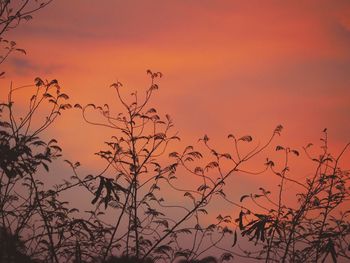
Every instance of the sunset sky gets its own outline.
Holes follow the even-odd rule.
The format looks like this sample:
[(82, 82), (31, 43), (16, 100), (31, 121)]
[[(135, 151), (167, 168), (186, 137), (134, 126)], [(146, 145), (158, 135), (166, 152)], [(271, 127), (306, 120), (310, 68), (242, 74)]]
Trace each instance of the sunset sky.
[[(111, 104), (115, 102), (110, 84), (117, 81), (123, 82), (126, 92), (137, 90), (141, 93), (150, 84), (145, 70), (161, 71), (165, 76), (158, 81), (160, 88), (152, 101), (162, 115), (171, 114), (183, 144), (194, 144), (206, 133), (218, 149), (226, 149), (227, 135), (231, 133), (242, 135), (250, 134), (258, 141), (264, 142), (279, 123), (284, 126), (283, 136), (275, 142), (299, 149), (311, 141), (317, 145), (323, 129), (328, 128), (331, 145), (336, 154), (350, 139), (350, 0), (291, 1), (173, 0), (128, 1), (110, 0), (57, 0), (36, 14), (32, 20), (5, 35), (27, 51), (27, 55), (13, 54), (4, 65), (7, 72), (1, 83), (0, 97), (4, 98), (11, 81), (16, 85), (30, 84), (38, 75), (44, 79), (57, 79), (66, 93), (70, 95), (72, 103), (82, 103)], [(59, 140), (67, 159), (72, 159), (97, 170), (92, 162), (97, 158), (93, 155), (109, 137), (102, 131), (84, 123), (77, 111), (67, 113), (50, 131), (50, 135)], [(241, 183), (251, 184), (257, 180), (253, 177), (246, 177)], [(296, 179), (307, 175), (296, 174)], [(249, 187), (244, 185), (241, 191)], [(119, 106), (115, 105), (116, 112)]]

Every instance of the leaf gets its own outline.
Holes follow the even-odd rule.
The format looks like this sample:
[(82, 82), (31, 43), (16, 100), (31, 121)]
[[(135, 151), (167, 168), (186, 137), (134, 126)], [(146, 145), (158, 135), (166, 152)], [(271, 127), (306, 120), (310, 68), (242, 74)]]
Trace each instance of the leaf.
[(311, 143), (307, 143), (309, 144), (305, 147), (306, 149), (314, 145)]
[(300, 155), (298, 151), (296, 150), (292, 150), (291, 152), (293, 153), (297, 156), (299, 156)]
[(66, 100), (69, 99), (69, 96), (63, 93), (59, 95), (58, 98), (62, 98)]
[(240, 138), (239, 139), (239, 140), (247, 142), (251, 142), (253, 140), (251, 136), (249, 135), (245, 135), (247, 136), (244, 136)]
[(94, 204), (96, 203), (100, 196), (102, 192), (103, 188), (105, 184), (104, 178), (102, 177), (100, 177), (100, 183), (98, 188), (95, 194), (95, 198), (93, 199), (91, 203)]
[(267, 159), (265, 165), (273, 167), (275, 166), (274, 162), (271, 160)]
[(194, 172), (197, 174), (201, 174), (202, 176), (204, 172), (202, 168), (200, 167), (196, 167), (194, 170)]
[(190, 152), (187, 154), (197, 159), (201, 159), (203, 157), (201, 153), (197, 151), (194, 151)]
[(229, 134), (228, 137), (229, 138), (235, 139), (235, 136), (233, 134)]
[(232, 156), (228, 153), (223, 153), (225, 154), (221, 154), (221, 156), (227, 159), (231, 160), (232, 158)]
[(107, 191), (106, 195), (104, 199), (105, 207), (106, 210), (108, 206), (108, 204), (109, 200), (110, 202), (111, 197), (111, 193), (113, 186), (111, 182), (111, 180), (107, 179), (105, 182), (106, 189)]
[(243, 195), (242, 197), (241, 195), (240, 202), (241, 202), (246, 198), (250, 196), (248, 195)]
[(167, 245), (162, 245), (160, 246), (155, 249), (155, 253), (166, 254), (168, 253), (166, 252), (170, 252), (174, 250), (169, 246)]
[(23, 53), (25, 56), (27, 54), (25, 50), (23, 49), (21, 49), (17, 48), (16, 51)]
[(49, 147), (59, 152), (62, 152), (62, 148), (60, 148), (60, 147), (56, 145), (52, 145)]
[(151, 90), (158, 90), (159, 88), (157, 84), (153, 84), (150, 89)]
[(237, 233), (235, 230), (234, 234), (234, 238), (232, 246), (233, 248), (237, 243)]
[(219, 165), (217, 162), (213, 161), (214, 162), (210, 162), (205, 168), (207, 170), (212, 169), (220, 166)]
[(118, 88), (123, 86), (122, 83), (118, 82), (112, 84), (109, 86), (117, 89), (118, 89)]
[(187, 146), (184, 151), (184, 153), (185, 153), (191, 150), (192, 151), (193, 150), (193, 146)]
[(26, 15), (22, 17), (20, 17), (26, 20), (27, 21), (31, 20), (33, 17), (30, 15)]
[(191, 230), (190, 230), (186, 228), (182, 229), (180, 229), (174, 232), (177, 233), (192, 234)]
[(155, 220), (154, 222), (164, 226), (165, 228), (169, 228), (169, 224), (167, 220)]
[(201, 212), (205, 214), (208, 214), (208, 211), (204, 209), (198, 209), (198, 212)]
[(230, 253), (226, 252), (222, 254), (220, 258), (220, 261), (221, 263), (225, 261), (231, 261), (229, 260), (233, 259), (233, 255)]
[(39, 87), (44, 85), (44, 82), (41, 78), (37, 77), (36, 77), (34, 81), (36, 86)]
[(245, 228), (243, 224), (243, 220), (244, 212), (242, 211), (240, 211), (239, 218), (239, 226), (240, 230), (244, 230)]
[(191, 193), (187, 192), (185, 192), (184, 196), (187, 197), (191, 198), (192, 200), (196, 200), (195, 199)]
[(157, 112), (156, 109), (152, 108), (151, 108), (145, 113), (147, 114), (152, 113), (156, 113)]
[(173, 136), (169, 138), (172, 140), (176, 140), (180, 141), (181, 140), (180, 137), (176, 136)]
[(58, 81), (55, 79), (51, 80), (51, 82), (49, 84), (49, 86), (54, 85), (58, 85)]
[(202, 185), (197, 188), (197, 191), (203, 191), (207, 189), (208, 188), (210, 187), (205, 184)]
[(285, 150), (285, 148), (281, 146), (277, 145), (279, 146), (276, 146), (276, 151)]
[(43, 96), (45, 98), (53, 98), (53, 96), (52, 95), (48, 93), (44, 93)]
[(88, 104), (87, 103), (86, 108), (88, 107), (91, 107), (95, 109), (96, 109), (96, 105), (92, 103)]
[(67, 110), (65, 109), (70, 109), (72, 106), (69, 104), (61, 104), (60, 107), (60, 109)]
[(283, 129), (283, 126), (281, 125), (279, 125), (275, 128), (274, 133), (275, 134), (281, 135), (280, 134)]
[(41, 162), (42, 165), (48, 173), (49, 169), (49, 168), (47, 164), (43, 162)]
[(164, 133), (158, 133), (154, 135), (154, 140), (165, 140), (166, 138), (166, 134)]

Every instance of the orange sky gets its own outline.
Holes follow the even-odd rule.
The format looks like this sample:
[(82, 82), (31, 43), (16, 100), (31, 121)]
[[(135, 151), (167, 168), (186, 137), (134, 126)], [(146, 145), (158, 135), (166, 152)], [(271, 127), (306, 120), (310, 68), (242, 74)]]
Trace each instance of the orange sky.
[[(176, 127), (185, 144), (193, 144), (206, 133), (220, 150), (226, 147), (226, 134), (233, 133), (241, 135), (250, 134), (262, 141), (267, 139), (277, 124), (284, 124), (285, 130), (278, 142), (298, 149), (310, 142), (318, 142), (322, 130), (327, 126), (332, 146), (337, 152), (350, 138), (350, 2), (346, 0), (314, 1), (292, 1), (175, 0), (129, 1), (103, 0), (57, 0), (34, 16), (33, 20), (8, 33), (7, 37), (16, 41), (19, 47), (27, 49), (27, 55), (12, 55), (5, 64), (7, 75), (1, 82), (0, 94), (3, 99), (11, 80), (17, 85), (28, 84), (37, 76), (48, 79), (57, 78), (74, 103), (114, 103), (109, 85), (118, 80), (125, 84), (127, 90), (144, 90), (149, 82), (145, 73), (147, 69), (164, 72), (164, 77), (160, 81), (160, 88), (153, 100), (160, 113), (168, 113), (173, 117)], [(92, 163), (95, 159), (93, 153), (100, 149), (107, 137), (104, 133), (85, 124), (77, 112), (72, 112), (65, 115), (50, 132), (60, 141), (67, 159), (79, 160), (84, 165), (97, 169)], [(253, 189), (265, 180), (248, 177), (240, 180), (243, 187), (237, 190)]]

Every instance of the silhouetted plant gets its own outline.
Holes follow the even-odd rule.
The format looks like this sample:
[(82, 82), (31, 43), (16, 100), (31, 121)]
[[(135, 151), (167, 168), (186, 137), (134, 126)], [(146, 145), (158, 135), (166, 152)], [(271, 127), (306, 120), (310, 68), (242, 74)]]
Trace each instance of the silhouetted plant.
[(0, 36), (5, 32), (12, 29), (17, 27), (22, 21), (27, 21), (32, 19), (32, 14), (43, 8), (52, 2), (54, 0), (44, 0), (40, 1), (36, 0), (21, 0), (17, 1), (11, 0), (2, 0), (0, 3)]
[(107, 260), (104, 262), (109, 263), (152, 263), (154, 262), (150, 259), (141, 260), (143, 259), (137, 259), (134, 257), (130, 257), (123, 256), (119, 257), (111, 257)]
[[(39, 137), (54, 121), (62, 112), (72, 106), (64, 102), (69, 98), (66, 94), (60, 92), (60, 88), (56, 80), (46, 81), (36, 78), (35, 85), (25, 86), (15, 88), (11, 87), (8, 97), (8, 102), (0, 104), (0, 151), (1, 155), (0, 162), (0, 214), (1, 228), (11, 236), (21, 239), (26, 254), (35, 258), (39, 257), (48, 260), (58, 262), (59, 252), (56, 242), (62, 242), (61, 229), (66, 223), (68, 214), (73, 212), (65, 207), (67, 203), (61, 202), (57, 199), (58, 189), (44, 190), (42, 182), (39, 177), (38, 171), (41, 166), (48, 172), (50, 162), (60, 156), (61, 149), (55, 139), (46, 142)], [(15, 104), (13, 97), (16, 92), (34, 87), (35, 93), (30, 100), (28, 110), (22, 117), (16, 116)], [(40, 107), (47, 107), (47, 113), (40, 124), (34, 119)]]
[[(0, 54), (0, 65), (5, 61), (12, 52), (18, 52), (26, 54), (25, 50), (17, 47), (17, 43), (13, 40), (9, 40), (4, 37), (5, 33), (17, 27), (21, 22), (31, 20), (34, 13), (50, 4), (54, 0), (44, 0), (40, 1), (36, 0), (1, 0), (0, 3), (0, 47), (2, 50), (2, 54)], [(0, 77), (4, 75), (5, 71), (0, 70)]]
[[(257, 249), (258, 253), (253, 254), (247, 250), (245, 254), (250, 257), (268, 262), (324, 262), (330, 258), (334, 263), (340, 260), (350, 259), (350, 229), (349, 218), (350, 176), (349, 172), (339, 167), (339, 162), (349, 145), (348, 143), (338, 156), (334, 157), (329, 153), (327, 132), (325, 129), (322, 141), (322, 153), (318, 156), (313, 156), (309, 151), (311, 144), (304, 148), (305, 154), (316, 165), (314, 175), (306, 177), (305, 182), (295, 180), (289, 175), (289, 161), (291, 155), (299, 156), (299, 152), (286, 147), (277, 146), (275, 150), (283, 153), (285, 160), (284, 164), (279, 169), (270, 159), (266, 164), (276, 176), (280, 177), (279, 192), (277, 200), (270, 199), (270, 192), (260, 187), (260, 194), (243, 196), (241, 201), (246, 198), (252, 199), (261, 212), (255, 214), (253, 208), (242, 209), (237, 220), (239, 224), (242, 236), (249, 235), (249, 240), (259, 245)], [(300, 190), (296, 192), (297, 201), (295, 205), (285, 205), (286, 183), (296, 185)]]
[(185, 259), (179, 261), (178, 263), (216, 263), (218, 262), (216, 258), (211, 256), (207, 256), (209, 257), (206, 257), (202, 259), (198, 260), (198, 259), (189, 260), (185, 260)]
[[(188, 145), (182, 152), (168, 152), (168, 146), (180, 138), (172, 131), (173, 123), (170, 116), (160, 117), (155, 108), (149, 108), (150, 99), (158, 86), (155, 81), (163, 74), (147, 71), (151, 78), (151, 84), (142, 101), (136, 92), (132, 93), (130, 102), (122, 96), (123, 86), (119, 83), (111, 84), (124, 111), (114, 115), (107, 104), (102, 107), (90, 104), (83, 107), (78, 104), (74, 106), (82, 111), (84, 120), (93, 125), (111, 128), (116, 133), (105, 143), (108, 148), (95, 154), (107, 162), (101, 173), (80, 178), (78, 171), (80, 163), (67, 161), (73, 172), (72, 178), (47, 190), (40, 179), (39, 168), (49, 171), (49, 162), (60, 156), (61, 150), (55, 139), (46, 142), (41, 138), (42, 134), (64, 110), (71, 108), (66, 94), (62, 93), (56, 80), (47, 81), (37, 78), (34, 85), (10, 89), (7, 103), (0, 104), (0, 215), (1, 239), (10, 240), (1, 246), (1, 259), (11, 262), (20, 257), (22, 261), (61, 262), (217, 262), (230, 261), (235, 256), (270, 262), (325, 262), (328, 258), (337, 263), (339, 259), (350, 259), (349, 246), (350, 231), (347, 206), (349, 199), (349, 172), (339, 167), (339, 161), (349, 147), (349, 143), (336, 158), (328, 152), (328, 137), (325, 129), (321, 155), (314, 157), (310, 152), (311, 144), (304, 148), (305, 155), (316, 165), (314, 175), (302, 182), (289, 175), (290, 156), (300, 156), (299, 151), (277, 145), (276, 151), (283, 154), (284, 164), (278, 165), (268, 158), (262, 171), (256, 173), (270, 172), (280, 178), (279, 191), (276, 197), (272, 197), (270, 192), (261, 187), (258, 194), (243, 195), (239, 202), (231, 201), (225, 193), (227, 179), (238, 173), (251, 173), (244, 165), (270, 146), (274, 137), (281, 134), (282, 126), (277, 126), (270, 138), (265, 144), (254, 146), (243, 152), (241, 145), (253, 143), (253, 138), (248, 135), (237, 137), (231, 134), (227, 137), (232, 145), (232, 151), (221, 153), (211, 146), (210, 139), (206, 135), (199, 141), (206, 149), (200, 152)], [(92, 194), (92, 209), (83, 213), (58, 198), (66, 190), (82, 186)], [(211, 212), (208, 207), (215, 199), (226, 202), (241, 210), (235, 221), (230, 215), (218, 215), (215, 222), (204, 224), (204, 217)], [(30, 99), (28, 111), (20, 119), (16, 114), (13, 95), (25, 88), (35, 88), (34, 94)], [(287, 204), (284, 197), (287, 183), (299, 187), (296, 192), (297, 202), (291, 206)], [(178, 175), (179, 171), (201, 181), (185, 187)], [(247, 239), (257, 249), (241, 248), (239, 234)], [(103, 117), (97, 121), (90, 121), (89, 109), (97, 111)], [(41, 123), (35, 120), (40, 107), (46, 109), (46, 114)], [(223, 246), (228, 239), (233, 243), (231, 248)], [(178, 199), (176, 204), (168, 198), (171, 194)], [(222, 254), (216, 259), (207, 253)], [(251, 204), (243, 205), (249, 199)]]
[(0, 262), (13, 263), (20, 263), (18, 262), (27, 263), (34, 263), (35, 261), (31, 259), (28, 255), (25, 254), (24, 250), (25, 250), (23, 242), (17, 237), (10, 234), (7, 229), (1, 228), (0, 229)]
[[(171, 118), (167, 114), (163, 120), (154, 108), (149, 108), (148, 104), (153, 93), (158, 87), (154, 80), (162, 76), (162, 73), (147, 71), (151, 78), (151, 84), (145, 95), (145, 99), (141, 101), (137, 92), (131, 93), (130, 103), (122, 96), (121, 91), (124, 87), (119, 82), (111, 85), (115, 90), (118, 100), (124, 108), (124, 112), (113, 114), (109, 105), (100, 106), (89, 104), (83, 107), (77, 103), (74, 107), (82, 110), (84, 120), (90, 124), (113, 129), (116, 133), (106, 144), (108, 148), (97, 153), (107, 164), (103, 174), (96, 176), (88, 175), (85, 179), (81, 180), (77, 172), (77, 167), (71, 164), (75, 176), (73, 177), (95, 195), (92, 201), (100, 215), (104, 217), (103, 209), (112, 209), (117, 210), (118, 215), (112, 228), (107, 227), (108, 231), (106, 236), (107, 246), (101, 246), (104, 260), (111, 255), (121, 254), (138, 259), (151, 258), (156, 261), (172, 262), (177, 259), (185, 258), (189, 262), (195, 262), (206, 253), (212, 249), (216, 249), (216, 245), (228, 235), (233, 235), (233, 231), (227, 227), (231, 222), (231, 216), (218, 216), (217, 223), (205, 226), (202, 222), (202, 217), (208, 214), (207, 207), (213, 198), (225, 198), (225, 181), (234, 174), (238, 172), (248, 172), (239, 168), (244, 164), (260, 153), (269, 146), (273, 138), (280, 133), (282, 127), (278, 126), (268, 141), (261, 146), (255, 147), (245, 154), (239, 152), (239, 144), (252, 142), (252, 136), (244, 136), (236, 139), (232, 134), (228, 137), (234, 144), (234, 153), (220, 153), (211, 148), (209, 144), (209, 139), (206, 135), (200, 140), (209, 152), (209, 162), (202, 167), (190, 165), (196, 160), (202, 159), (203, 155), (192, 146), (187, 146), (182, 153), (174, 152), (169, 153), (170, 160), (164, 165), (165, 154), (168, 146), (172, 141), (180, 139), (175, 134), (171, 132), (173, 125)], [(192, 176), (200, 178), (201, 182), (197, 185), (188, 185), (186, 189), (176, 184), (178, 180), (177, 175), (178, 166)], [(185, 201), (189, 200), (192, 205), (169, 204), (167, 198), (162, 191), (163, 188), (174, 191), (178, 198), (183, 197)], [(97, 111), (103, 117), (98, 121), (93, 121), (89, 117), (89, 109)], [(180, 245), (179, 239), (189, 235), (193, 236), (191, 244)], [(220, 260), (225, 261), (232, 259), (232, 254), (225, 251)], [(169, 215), (169, 208), (177, 209), (176, 216)], [(230, 165), (224, 170), (220, 164), (224, 162)], [(219, 235), (218, 240), (211, 240), (214, 233)], [(113, 176), (103, 175), (111, 171)]]

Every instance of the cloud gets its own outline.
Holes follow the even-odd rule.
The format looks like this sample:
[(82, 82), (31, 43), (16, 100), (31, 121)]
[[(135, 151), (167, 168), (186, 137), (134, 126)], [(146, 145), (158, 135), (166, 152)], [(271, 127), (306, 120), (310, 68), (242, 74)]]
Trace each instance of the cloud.
[(8, 61), (6, 61), (7, 65), (7, 72), (11, 74), (11, 75), (20, 76), (33, 76), (33, 74), (39, 75), (46, 74), (52, 74), (64, 68), (64, 66), (60, 64), (51, 63), (48, 65), (44, 65), (41, 63), (37, 63), (31, 59), (27, 58), (22, 58), (14, 56), (8, 59)]
[(335, 45), (336, 43), (338, 47), (343, 49), (347, 56), (350, 57), (350, 48), (349, 50), (350, 42), (350, 24), (348, 25), (345, 24), (340, 21), (335, 21), (331, 26), (330, 31), (334, 39)]

